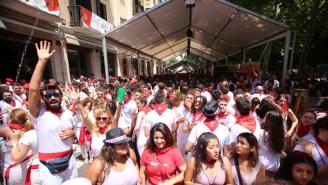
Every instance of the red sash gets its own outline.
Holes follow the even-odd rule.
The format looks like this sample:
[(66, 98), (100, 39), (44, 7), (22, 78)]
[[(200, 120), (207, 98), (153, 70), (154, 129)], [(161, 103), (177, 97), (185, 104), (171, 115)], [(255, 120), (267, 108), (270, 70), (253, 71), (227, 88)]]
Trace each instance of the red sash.
[(80, 145), (84, 145), (85, 143), (86, 128), (87, 127), (82, 127), (81, 126), (78, 140), (78, 144)]
[(7, 182), (9, 182), (10, 174), (10, 170), (14, 167), (18, 166), (20, 164), (27, 161), (27, 160), (31, 159), (33, 155), (31, 154), (27, 156), (26, 157), (26, 158), (20, 162), (12, 164), (6, 169), (5, 174), (5, 178), (6, 184), (10, 184)]
[(39, 159), (43, 161), (45, 161), (55, 159), (66, 157), (71, 155), (73, 151), (74, 150), (70, 149), (69, 150), (61, 152), (53, 153), (39, 153), (38, 156), (39, 154)]
[(254, 133), (254, 132), (256, 129), (256, 122), (254, 118), (252, 116), (248, 115), (246, 116), (241, 116), (237, 118), (236, 123), (237, 123), (244, 127), (253, 133)]
[(39, 165), (30, 165), (28, 168), (26, 175), (25, 184), (26, 185), (31, 185), (31, 170), (34, 169), (39, 169)]
[(326, 155), (328, 156), (328, 143), (326, 143), (323, 141), (317, 136), (315, 136), (315, 138), (317, 142)]

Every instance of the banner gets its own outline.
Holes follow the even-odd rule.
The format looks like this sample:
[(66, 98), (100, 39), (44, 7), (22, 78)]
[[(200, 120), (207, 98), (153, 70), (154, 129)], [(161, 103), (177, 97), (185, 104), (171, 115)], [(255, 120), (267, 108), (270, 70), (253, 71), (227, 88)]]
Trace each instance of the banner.
[(59, 16), (60, 14), (60, 8), (58, 0), (30, 0), (28, 1), (24, 0), (20, 0), (20, 2), (21, 2), (36, 8), (53, 15)]
[(112, 24), (111, 24), (102, 18), (95, 14), (91, 12), (87, 9), (81, 6), (80, 7), (80, 13), (81, 19), (83, 23), (84, 26), (94, 29), (104, 34), (105, 33), (113, 29), (113, 28)]

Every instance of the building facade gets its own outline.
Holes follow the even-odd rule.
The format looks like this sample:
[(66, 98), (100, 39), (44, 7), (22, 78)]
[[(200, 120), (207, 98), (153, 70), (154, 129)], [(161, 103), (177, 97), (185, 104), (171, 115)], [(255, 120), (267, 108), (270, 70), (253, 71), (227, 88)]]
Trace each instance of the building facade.
[[(0, 64), (0, 80), (9, 77), (16, 79), (25, 79), (29, 80), (31, 76), (36, 63), (37, 57), (34, 47), (34, 43), (43, 40), (52, 41), (52, 47), (56, 51), (45, 71), (45, 78), (53, 78), (58, 80), (71, 82), (72, 78), (82, 75), (87, 76), (94, 76), (96, 79), (105, 77), (105, 68), (102, 45), (102, 38), (107, 32), (123, 23), (131, 18), (142, 10), (138, 1), (130, 0), (46, 0), (43, 4), (39, 1), (29, 0), (4, 0), (0, 2), (0, 56), (2, 61)], [(163, 66), (161, 62), (139, 55), (119, 46), (107, 41), (106, 45), (107, 53), (108, 69), (109, 75), (116, 76), (126, 76), (153, 75), (162, 70)]]

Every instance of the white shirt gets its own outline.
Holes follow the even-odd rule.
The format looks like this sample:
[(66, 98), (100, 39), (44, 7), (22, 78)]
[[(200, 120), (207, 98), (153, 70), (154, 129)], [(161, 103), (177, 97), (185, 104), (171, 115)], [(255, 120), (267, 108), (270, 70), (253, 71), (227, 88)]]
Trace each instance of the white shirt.
[(200, 95), (205, 97), (207, 99), (207, 103), (208, 102), (212, 101), (212, 95), (207, 91), (203, 91), (203, 93), (202, 91)]
[(94, 133), (92, 134), (91, 151), (93, 157), (98, 157), (100, 154), (102, 148), (104, 144), (103, 141), (104, 140), (106, 139), (106, 134)]
[[(320, 167), (328, 164), (328, 155), (325, 154), (325, 153), (320, 146), (313, 135), (311, 133), (310, 135), (308, 134), (306, 138), (308, 142), (312, 143), (314, 145), (312, 149), (312, 156), (313, 158), (316, 162), (319, 168)], [(295, 146), (294, 150), (301, 151), (301, 152), (305, 152), (304, 145), (300, 144), (299, 144)], [(305, 135), (303, 138), (304, 139)]]
[[(219, 124), (217, 128), (211, 133), (215, 134), (218, 137), (221, 148), (222, 149), (223, 149), (225, 145), (229, 145), (230, 143), (230, 139), (229, 137), (230, 133), (227, 127), (223, 125)], [(190, 142), (194, 144), (195, 146), (197, 143), (197, 141), (200, 135), (205, 132), (211, 132), (211, 130), (203, 123), (199, 123), (193, 128), (188, 138), (188, 142)]]
[(167, 125), (170, 130), (172, 131), (173, 124), (177, 121), (175, 112), (174, 111), (170, 109), (166, 109), (160, 116), (156, 111), (157, 110), (151, 110), (145, 117), (144, 122), (144, 126), (150, 128), (154, 126), (157, 123), (161, 122)]
[(38, 149), (40, 153), (54, 153), (63, 152), (72, 149), (73, 139), (72, 137), (63, 140), (59, 138), (59, 133), (63, 130), (67, 129), (71, 129), (75, 127), (75, 125), (72, 112), (68, 110), (62, 113), (63, 114), (59, 117), (52, 113), (47, 111), (43, 106), (40, 111), (39, 116), (35, 118), (30, 114), (31, 119), (34, 124), (34, 127), (37, 133), (38, 141)]
[(267, 170), (273, 171), (277, 171), (280, 165), (280, 158), (279, 154), (275, 153), (272, 149), (269, 148), (267, 138), (268, 138), (268, 134), (265, 130), (261, 129), (260, 134), (260, 138), (258, 139), (259, 143), (259, 159), (266, 169)]
[(1, 113), (4, 114), (9, 114), (12, 109), (17, 108), (22, 108), (22, 105), (19, 101), (15, 100), (14, 100), (16, 105), (14, 106), (16, 107), (14, 107), (3, 100), (0, 101), (0, 105)]
[(131, 100), (127, 103), (122, 105), (120, 119), (119, 117), (118, 127), (122, 129), (124, 129), (130, 127), (131, 127), (132, 122), (134, 117), (137, 114), (138, 110), (136, 102), (133, 100)]
[[(237, 123), (233, 125), (232, 125), (230, 129), (230, 142), (232, 143), (237, 141), (237, 139), (238, 135), (244, 132), (251, 133), (252, 133), (251, 131)], [(261, 128), (258, 122), (256, 120), (256, 127), (254, 132), (253, 134), (259, 141)]]

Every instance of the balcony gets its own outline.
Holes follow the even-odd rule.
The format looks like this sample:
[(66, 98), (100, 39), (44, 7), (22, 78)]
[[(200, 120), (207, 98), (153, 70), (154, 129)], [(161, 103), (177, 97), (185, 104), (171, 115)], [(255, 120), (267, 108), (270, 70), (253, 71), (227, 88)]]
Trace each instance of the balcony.
[(103, 19), (82, 6), (78, 5), (69, 5), (68, 8), (70, 16), (70, 25), (74, 31), (79, 32), (85, 34), (97, 34), (99, 37), (99, 34), (103, 34), (109, 31), (113, 28), (112, 24)]

